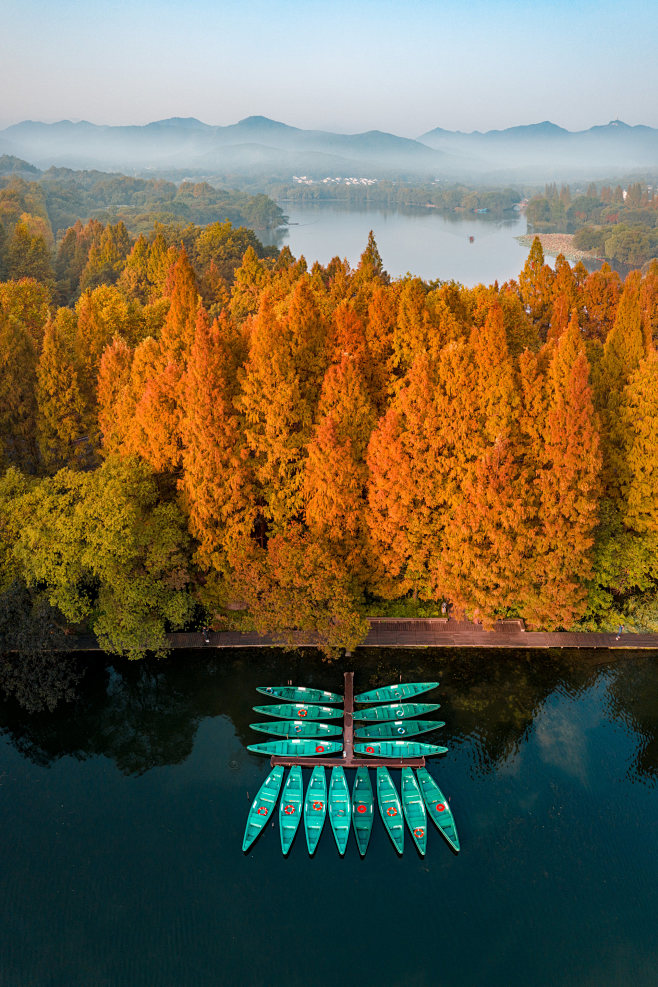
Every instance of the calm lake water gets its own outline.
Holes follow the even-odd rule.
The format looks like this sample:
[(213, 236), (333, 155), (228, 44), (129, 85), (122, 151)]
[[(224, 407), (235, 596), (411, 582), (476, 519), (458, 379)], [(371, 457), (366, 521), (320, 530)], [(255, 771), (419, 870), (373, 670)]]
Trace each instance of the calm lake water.
[(401, 210), (359, 209), (339, 204), (304, 204), (280, 202), (291, 223), (285, 235), (276, 241), (278, 246), (288, 244), (295, 258), (303, 254), (310, 265), (317, 260), (324, 265), (337, 255), (356, 266), (367, 243), (369, 230), (373, 230), (385, 268), (391, 276), (398, 277), (410, 272), (427, 280), (456, 280), (468, 286), (516, 278), (527, 259), (528, 249), (517, 242), (514, 237), (527, 233), (526, 218), (516, 213), (500, 221), (487, 216), (445, 217), (430, 209)]
[[(658, 812), (658, 655), (632, 655), (612, 664), (605, 654), (371, 650), (345, 663), (325, 664), (316, 655), (275, 652), (178, 653), (172, 660), (108, 665), (98, 656), (84, 678), (77, 703), (61, 713), (27, 716), (8, 703), (0, 707), (0, 797), (4, 847), (0, 893), (0, 983), (5, 987), (99, 985), (361, 985), (495, 987), (576, 985), (654, 987), (656, 980), (658, 889), (656, 822)], [(431, 771), (451, 800), (463, 848), (457, 856), (432, 828), (426, 858), (420, 859), (407, 833), (404, 857), (398, 858), (378, 816), (367, 856), (361, 861), (352, 835), (345, 859), (339, 858), (328, 823), (314, 859), (309, 859), (301, 830), (287, 860), (280, 855), (278, 830), (270, 825), (245, 857), (240, 847), (250, 801), (268, 771), (268, 761), (245, 750), (256, 738), (249, 729), (258, 684), (298, 683), (340, 691), (345, 669), (354, 668), (357, 691), (398, 680), (438, 679), (446, 756), (432, 762)]]

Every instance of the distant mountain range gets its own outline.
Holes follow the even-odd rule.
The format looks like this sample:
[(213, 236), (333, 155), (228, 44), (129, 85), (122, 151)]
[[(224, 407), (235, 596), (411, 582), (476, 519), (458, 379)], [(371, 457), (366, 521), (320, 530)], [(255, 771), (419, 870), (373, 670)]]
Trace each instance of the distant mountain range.
[(414, 140), (376, 131), (352, 135), (299, 129), (257, 115), (228, 126), (211, 126), (192, 118), (173, 118), (139, 126), (101, 126), (85, 122), (61, 121), (53, 124), (25, 121), (0, 131), (0, 153), (23, 158), (42, 168), (57, 166), (165, 174), (177, 173), (234, 175), (290, 180), (293, 175), (397, 177), (548, 180), (556, 177), (600, 176), (640, 169), (658, 169), (658, 130), (643, 126), (629, 126), (617, 120), (579, 132), (570, 132), (549, 122), (497, 131), (464, 133), (436, 128)]

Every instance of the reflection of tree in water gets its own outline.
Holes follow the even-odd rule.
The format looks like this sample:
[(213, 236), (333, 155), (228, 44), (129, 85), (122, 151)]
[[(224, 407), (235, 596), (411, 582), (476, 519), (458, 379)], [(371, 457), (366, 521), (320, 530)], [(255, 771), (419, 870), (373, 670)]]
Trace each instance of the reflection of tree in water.
[(170, 662), (143, 661), (136, 663), (121, 662), (114, 666), (105, 665), (102, 656), (91, 655), (83, 689), (74, 707), (51, 714), (42, 713), (31, 717), (4, 710), (4, 732), (11, 736), (17, 749), (37, 764), (47, 765), (64, 756), (72, 756), (81, 759), (98, 754), (111, 758), (123, 774), (140, 774), (155, 766), (182, 762), (191, 752), (199, 720), (205, 714), (199, 709), (198, 696), (184, 679), (183, 670), (173, 669)]
[[(264, 739), (250, 730), (249, 723), (265, 718), (251, 710), (252, 705), (268, 705), (268, 699), (255, 691), (257, 685), (292, 683), (343, 692), (343, 671), (354, 670), (356, 692), (401, 681), (440, 680), (438, 691), (418, 698), (442, 704), (436, 718), (447, 721), (442, 735), (447, 745), (472, 743), (478, 772), (488, 772), (519, 749), (542, 705), (554, 690), (573, 696), (592, 685), (600, 671), (600, 656), (585, 652), (478, 651), (471, 649), (361, 649), (351, 658), (328, 663), (313, 649), (294, 652), (262, 649), (240, 651), (176, 652), (167, 660), (118, 661), (111, 664), (100, 654), (85, 655), (87, 670), (75, 703), (49, 714), (28, 715), (11, 704), (0, 705), (0, 729), (11, 737), (17, 749), (36, 763), (47, 765), (64, 756), (83, 758), (101, 755), (110, 758), (124, 774), (138, 775), (154, 767), (181, 763), (191, 754), (199, 724), (208, 717), (227, 716), (243, 746)], [(656, 716), (647, 697), (654, 694), (657, 676), (654, 663), (653, 681), (629, 682), (624, 675), (615, 682), (620, 704), (653, 742), (642, 755), (651, 766), (656, 765)], [(641, 675), (642, 664), (634, 674)]]
[(553, 691), (574, 697), (592, 685), (600, 672), (600, 667), (587, 660), (588, 654), (580, 651), (572, 657), (561, 651), (505, 652), (499, 651), (471, 652), (464, 649), (454, 653), (444, 685), (446, 720), (455, 737), (475, 741), (476, 771), (488, 773), (499, 763), (517, 752), (528, 735), (536, 715)]
[(123, 774), (139, 775), (155, 767), (181, 763), (191, 754), (199, 724), (207, 717), (227, 715), (244, 744), (255, 742), (249, 723), (259, 718), (250, 707), (268, 699), (255, 693), (256, 685), (280, 683), (290, 678), (310, 686), (320, 676), (320, 687), (342, 692), (342, 673), (335, 667), (328, 668), (315, 651), (288, 653), (264, 649), (258, 652), (177, 652), (165, 660), (118, 661), (111, 663), (98, 653), (85, 656), (87, 671), (76, 703), (55, 711), (28, 716), (11, 702), (0, 704), (0, 730), (11, 738), (17, 750), (37, 764), (46, 766), (67, 755), (81, 759), (101, 755), (112, 759)]
[(638, 736), (638, 742), (635, 746), (635, 758), (629, 770), (629, 777), (654, 784), (658, 778), (658, 659), (649, 655), (641, 655), (637, 657), (622, 660), (616, 666), (608, 691), (611, 716), (622, 719)]

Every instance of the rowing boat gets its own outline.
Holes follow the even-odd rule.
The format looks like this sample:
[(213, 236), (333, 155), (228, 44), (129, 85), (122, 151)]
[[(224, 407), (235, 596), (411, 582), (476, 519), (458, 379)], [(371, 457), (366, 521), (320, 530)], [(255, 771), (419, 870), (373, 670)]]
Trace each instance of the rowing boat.
[(425, 768), (420, 768), (417, 772), (418, 779), (422, 795), (428, 810), (428, 814), (448, 842), (456, 851), (460, 851), (460, 845), (454, 818), (447, 800), (436, 782)]
[(352, 795), (352, 821), (358, 848), (362, 858), (366, 853), (372, 829), (374, 814), (374, 798), (368, 770), (365, 766), (357, 768)]
[(422, 682), (420, 683), (403, 683), (379, 688), (359, 694), (354, 697), (354, 701), (359, 703), (392, 702), (408, 699), (412, 697), (436, 688), (440, 684), (437, 682)]
[(342, 736), (342, 727), (334, 724), (327, 724), (317, 721), (289, 720), (277, 720), (269, 722), (250, 724), (251, 729), (264, 733), (282, 737), (299, 738), (320, 737), (324, 738)]
[(323, 767), (317, 765), (313, 770), (307, 790), (304, 806), (304, 820), (305, 832), (308, 850), (310, 855), (314, 853), (320, 838), (325, 821), (327, 809), (327, 791), (325, 771)]
[(441, 704), (405, 703), (398, 703), (372, 707), (353, 713), (353, 721), (365, 722), (399, 720), (428, 714), (439, 709)]
[(391, 839), (398, 852), (402, 855), (404, 847), (404, 826), (401, 803), (388, 769), (384, 767), (377, 767), (377, 791), (380, 814)]
[(372, 741), (354, 745), (354, 750), (357, 754), (386, 758), (410, 758), (432, 756), (446, 753), (449, 748), (417, 742), (398, 740), (393, 741)]
[(357, 739), (369, 738), (380, 739), (400, 739), (405, 737), (417, 735), (433, 731), (445, 726), (445, 721), (419, 720), (398, 720), (367, 724), (356, 729), (354, 734)]
[(274, 697), (278, 699), (293, 703), (324, 703), (328, 704), (339, 703), (343, 703), (343, 697), (337, 694), (328, 691), (312, 688), (289, 686), (258, 686), (257, 691), (262, 694)]
[(332, 768), (329, 790), (328, 810), (331, 825), (340, 855), (344, 855), (346, 848), (350, 830), (351, 804), (350, 795), (344, 770), (341, 766)]
[(320, 720), (342, 718), (343, 714), (342, 710), (330, 707), (305, 704), (281, 704), (269, 706), (255, 706), (251, 708), (256, 712), (268, 716), (285, 719)]
[(283, 777), (283, 767), (277, 764), (269, 774), (261, 786), (254, 800), (250, 809), (243, 839), (242, 850), (246, 852), (260, 833), (270, 818), (277, 801)]
[(425, 855), (427, 843), (427, 816), (424, 802), (417, 782), (411, 768), (403, 767), (401, 774), (401, 792), (403, 812), (415, 843), (421, 855)]
[(283, 789), (279, 810), (279, 822), (282, 852), (285, 856), (289, 851), (297, 831), (301, 818), (304, 794), (302, 773), (301, 766), (295, 765), (291, 769)]
[(326, 741), (319, 738), (314, 739), (293, 739), (270, 741), (252, 745), (248, 745), (247, 749), (252, 752), (271, 756), (292, 757), (321, 757), (335, 754), (343, 750), (342, 743), (335, 741)]

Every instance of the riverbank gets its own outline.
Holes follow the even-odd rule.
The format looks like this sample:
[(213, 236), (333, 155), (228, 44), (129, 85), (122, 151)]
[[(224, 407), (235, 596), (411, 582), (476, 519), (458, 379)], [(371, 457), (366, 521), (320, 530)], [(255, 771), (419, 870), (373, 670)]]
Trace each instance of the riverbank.
[[(658, 634), (623, 632), (619, 635), (605, 632), (552, 632), (526, 631), (522, 620), (507, 620), (498, 622), (491, 631), (479, 625), (446, 617), (413, 619), (393, 618), (370, 618), (370, 631), (359, 648), (412, 648), (443, 647), (539, 650), (559, 648), (617, 650), (658, 650)], [(171, 650), (205, 648), (269, 648), (281, 646), (281, 642), (270, 636), (229, 631), (211, 631), (207, 634), (196, 632), (171, 633), (167, 637)], [(85, 636), (75, 639), (73, 650), (100, 650), (93, 636)], [(316, 642), (311, 637), (297, 642), (299, 647), (314, 647)]]
[(593, 252), (580, 250), (573, 245), (574, 235), (563, 233), (543, 233), (532, 234), (528, 233), (514, 238), (525, 247), (531, 247), (534, 239), (538, 237), (545, 255), (555, 257), (561, 254), (569, 261), (575, 262), (582, 261), (601, 261)]

